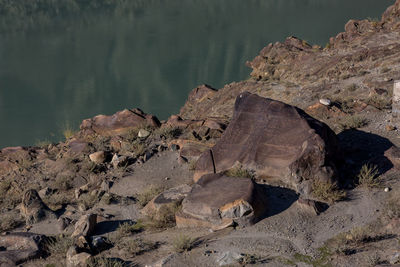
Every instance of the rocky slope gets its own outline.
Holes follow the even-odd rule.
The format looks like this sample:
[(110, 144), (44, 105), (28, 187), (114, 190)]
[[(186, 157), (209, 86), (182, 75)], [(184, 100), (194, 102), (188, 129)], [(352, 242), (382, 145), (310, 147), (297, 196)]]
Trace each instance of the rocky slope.
[(380, 21), (349, 21), (345, 26), (345, 31), (332, 38), (325, 48), (310, 45), (292, 36), (282, 43), (268, 44), (249, 65), (253, 69), (250, 80), (229, 84), (217, 91), (206, 84), (193, 89), (180, 113), (162, 122), (138, 109), (125, 110), (110, 116), (100, 115), (82, 122), (80, 131), (60, 144), (45, 144), (41, 147), (18, 147), (1, 149), (0, 157), (0, 233), (0, 266), (61, 266), (205, 266), (228, 265), (289, 266), (356, 266), (393, 265), (400, 262), (400, 208), (399, 151), (398, 124), (392, 119), (391, 108), (394, 81), (400, 74), (400, 0), (386, 10)]

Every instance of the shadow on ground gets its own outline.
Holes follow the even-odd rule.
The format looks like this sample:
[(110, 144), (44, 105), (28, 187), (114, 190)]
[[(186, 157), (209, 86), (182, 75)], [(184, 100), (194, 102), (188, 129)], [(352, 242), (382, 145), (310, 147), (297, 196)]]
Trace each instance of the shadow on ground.
[(340, 173), (344, 174), (343, 180), (348, 182), (350, 181), (354, 182), (355, 178), (364, 164), (376, 165), (378, 167), (379, 175), (382, 175), (393, 167), (392, 163), (384, 156), (384, 152), (394, 145), (387, 139), (378, 135), (358, 130), (352, 129), (350, 130), (346, 130), (338, 134), (339, 143), (343, 154), (343, 163), (339, 167)]
[(96, 224), (95, 233), (97, 235), (101, 235), (115, 231), (119, 226), (121, 224), (128, 222), (128, 223), (132, 223), (134, 221), (128, 220), (113, 220), (109, 221), (103, 221)]
[(260, 220), (280, 213), (284, 211), (290, 207), (298, 198), (298, 194), (294, 191), (286, 188), (267, 185), (262, 185), (263, 188), (267, 197), (268, 209), (265, 213), (264, 216), (260, 218)]

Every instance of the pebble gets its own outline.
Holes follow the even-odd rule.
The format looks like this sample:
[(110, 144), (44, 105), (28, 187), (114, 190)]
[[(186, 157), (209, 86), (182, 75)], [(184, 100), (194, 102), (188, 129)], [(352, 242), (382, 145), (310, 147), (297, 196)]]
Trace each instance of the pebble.
[(389, 192), (390, 190), (389, 186), (388, 188), (387, 186), (384, 190), (385, 192)]
[(144, 129), (140, 129), (138, 133), (138, 137), (141, 138), (147, 138), (150, 134), (150, 132)]
[(331, 100), (323, 98), (322, 97), (319, 101), (322, 105), (329, 106), (331, 105)]

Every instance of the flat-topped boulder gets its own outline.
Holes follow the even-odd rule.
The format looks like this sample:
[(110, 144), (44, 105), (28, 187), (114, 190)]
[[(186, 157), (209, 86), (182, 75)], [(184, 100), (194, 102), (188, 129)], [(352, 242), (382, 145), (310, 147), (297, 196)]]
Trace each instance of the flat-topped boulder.
[(283, 185), (302, 193), (309, 194), (312, 182), (316, 179), (326, 182), (334, 182), (336, 178), (335, 157), (337, 153), (337, 138), (333, 131), (325, 124), (311, 117), (300, 109), (282, 102), (269, 99), (245, 92), (238, 96), (235, 103), (233, 117), (228, 127), (221, 138), (213, 148), (204, 152), (197, 162), (193, 180), (198, 181), (203, 175), (213, 173), (220, 173), (239, 166), (244, 169), (254, 171), (257, 178), (265, 180), (271, 184)]
[(221, 226), (236, 223), (240, 225), (245, 225), (254, 223), (264, 215), (267, 207), (266, 195), (263, 191), (262, 187), (248, 178), (234, 177), (230, 177), (220, 174), (211, 174), (203, 176), (193, 187), (192, 190), (182, 202), (182, 210), (176, 214), (176, 222), (178, 227), (210, 227), (216, 229)]
[(110, 116), (103, 115), (99, 115), (89, 119), (83, 121), (80, 126), (81, 134), (86, 135), (96, 134), (104, 136), (110, 136), (122, 134), (127, 132), (132, 129), (145, 126), (158, 127), (160, 126), (160, 122), (155, 116), (145, 113), (141, 110), (136, 108), (130, 110), (126, 109), (118, 112)]

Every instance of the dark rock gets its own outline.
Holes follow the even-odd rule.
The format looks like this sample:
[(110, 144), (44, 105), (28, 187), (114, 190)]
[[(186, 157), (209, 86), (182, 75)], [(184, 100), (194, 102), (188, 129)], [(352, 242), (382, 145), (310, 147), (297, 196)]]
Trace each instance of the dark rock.
[(91, 248), (95, 253), (99, 253), (112, 247), (112, 245), (110, 241), (106, 238), (102, 236), (95, 236), (97, 237), (92, 237), (91, 242)]
[(44, 255), (43, 247), (46, 241), (45, 236), (41, 235), (34, 234), (28, 233), (11, 233), (4, 235), (0, 235), (0, 247), (6, 248), (0, 252), (0, 266), (14, 266), (35, 258), (37, 258)]
[(254, 171), (258, 179), (265, 179), (268, 183), (288, 186), (302, 193), (316, 178), (326, 182), (335, 181), (336, 177), (335, 156), (337, 156), (337, 138), (333, 131), (326, 125), (309, 116), (303, 111), (297, 108), (278, 101), (264, 98), (246, 92), (239, 95), (235, 103), (234, 114), (231, 122), (221, 138), (213, 148), (203, 153), (197, 162), (194, 180), (197, 181), (204, 174), (223, 172), (239, 165), (244, 169)]
[(232, 221), (242, 226), (254, 223), (262, 217), (267, 208), (266, 196), (261, 187), (248, 178), (229, 177), (218, 174), (205, 175), (193, 186), (192, 190), (182, 202), (182, 211), (176, 214), (176, 222), (178, 227), (190, 227), (203, 226), (216, 228), (222, 225), (230, 225)]

